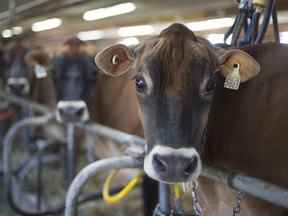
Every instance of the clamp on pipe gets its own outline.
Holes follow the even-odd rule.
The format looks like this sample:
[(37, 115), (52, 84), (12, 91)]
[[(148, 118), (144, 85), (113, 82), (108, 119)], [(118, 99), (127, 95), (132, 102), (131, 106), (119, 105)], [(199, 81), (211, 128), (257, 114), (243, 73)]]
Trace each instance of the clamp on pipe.
[(106, 179), (104, 183), (102, 194), (105, 202), (108, 204), (116, 204), (120, 202), (126, 197), (128, 196), (128, 195), (136, 186), (141, 180), (144, 174), (144, 172), (141, 172), (130, 180), (126, 186), (118, 193), (114, 195), (110, 195), (109, 190), (110, 192), (110, 184), (112, 180), (116, 175), (119, 171), (120, 170), (113, 170)]

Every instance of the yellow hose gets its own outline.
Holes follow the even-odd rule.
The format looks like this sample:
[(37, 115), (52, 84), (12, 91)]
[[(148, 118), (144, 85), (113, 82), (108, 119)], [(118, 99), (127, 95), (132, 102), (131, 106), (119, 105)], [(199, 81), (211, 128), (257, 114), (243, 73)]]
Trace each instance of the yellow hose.
[(108, 204), (116, 204), (120, 202), (126, 197), (128, 196), (128, 195), (135, 187), (141, 180), (141, 179), (144, 174), (143, 172), (142, 172), (137, 175), (131, 180), (128, 183), (121, 191), (114, 195), (110, 195), (109, 191), (110, 187), (110, 184), (112, 180), (116, 175), (118, 172), (118, 170), (114, 170), (116, 171), (112, 171), (106, 179), (104, 183), (103, 189), (102, 193), (104, 201)]
[(180, 199), (183, 194), (181, 190), (181, 186), (178, 184), (174, 184), (173, 187), (174, 197), (176, 200)]

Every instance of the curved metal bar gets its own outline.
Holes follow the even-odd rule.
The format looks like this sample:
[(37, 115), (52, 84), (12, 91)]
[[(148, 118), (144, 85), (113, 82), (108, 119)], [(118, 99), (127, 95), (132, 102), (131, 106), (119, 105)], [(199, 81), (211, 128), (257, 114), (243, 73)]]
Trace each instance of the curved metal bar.
[[(40, 117), (36, 117), (24, 119), (14, 124), (7, 133), (4, 139), (3, 146), (3, 172), (4, 176), (5, 192), (8, 201), (12, 209), (21, 214), (23, 214), (23, 212), (21, 208), (17, 205), (13, 197), (12, 190), (12, 181), (13, 181), (11, 164), (12, 164), (11, 158), (11, 154), (13, 143), (13, 141), (17, 132), (24, 127), (34, 125), (34, 126), (38, 125), (42, 125), (46, 123), (47, 123), (54, 118), (54, 114), (49, 114)], [(25, 215), (29, 215), (31, 214), (27, 214)], [(33, 214), (33, 212), (30, 213)]]
[(139, 160), (128, 156), (122, 156), (124, 157), (119, 157), (103, 159), (95, 162), (87, 166), (83, 169), (80, 172), (75, 178), (71, 184), (68, 191), (66, 198), (65, 207), (65, 216), (76, 216), (77, 214), (77, 206), (78, 198), (81, 192), (82, 188), (89, 178), (94, 176), (100, 172), (107, 171), (112, 169), (135, 168), (142, 168), (142, 163), (144, 163)]

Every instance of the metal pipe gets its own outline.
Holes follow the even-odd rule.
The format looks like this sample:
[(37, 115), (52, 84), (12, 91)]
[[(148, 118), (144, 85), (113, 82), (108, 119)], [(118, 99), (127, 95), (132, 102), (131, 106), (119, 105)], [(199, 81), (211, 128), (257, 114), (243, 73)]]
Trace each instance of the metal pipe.
[(16, 1), (14, 0), (9, 0), (9, 23), (12, 24), (15, 22), (16, 18)]
[(36, 188), (37, 194), (37, 200), (36, 207), (37, 211), (41, 211), (42, 205), (43, 186), (43, 179), (42, 181), (43, 175), (43, 168), (42, 153), (41, 149), (38, 148), (38, 152), (37, 157), (38, 161), (37, 166), (37, 190)]
[(263, 40), (266, 32), (269, 25), (269, 23), (271, 16), (272, 11), (274, 2), (274, 0), (267, 0), (268, 2), (266, 9), (265, 9), (263, 21), (256, 39), (255, 43), (257, 44), (262, 43)]
[(159, 203), (160, 211), (166, 215), (169, 215), (171, 211), (170, 198), (170, 188), (168, 184), (160, 183), (159, 184)]
[(124, 157), (109, 158), (100, 160), (93, 163), (87, 166), (83, 169), (80, 172), (74, 179), (70, 186), (66, 197), (65, 208), (65, 216), (76, 216), (77, 214), (77, 206), (78, 198), (84, 185), (88, 180), (89, 178), (94, 176), (100, 172), (107, 171), (112, 169), (135, 168), (142, 168), (142, 162), (141, 161), (128, 156), (122, 156)]
[(75, 125), (71, 123), (70, 122), (67, 126), (67, 146), (66, 144), (67, 152), (66, 150), (67, 156), (66, 166), (67, 188), (69, 187), (69, 186), (76, 174), (76, 157), (75, 138)]
[(203, 176), (218, 182), (224, 183), (237, 190), (239, 190), (251, 195), (269, 202), (276, 205), (286, 208), (288, 208), (288, 189), (272, 184), (256, 178), (244, 175), (237, 173), (231, 173), (225, 172), (221, 170), (205, 166), (202, 172), (202, 176)]
[(273, 28), (274, 38), (277, 43), (281, 43), (280, 42), (279, 28), (278, 21), (277, 10), (276, 5), (276, 1), (274, 1), (272, 10), (272, 14)]
[(37, 112), (43, 114), (51, 113), (51, 110), (45, 106), (41, 105), (31, 101), (26, 100), (20, 97), (14, 96), (16, 95), (9, 94), (5, 92), (0, 90), (0, 98), (11, 103), (24, 107), (31, 108), (32, 110)]
[(122, 144), (135, 144), (135, 145), (144, 147), (145, 143), (145, 140), (135, 135), (128, 134), (124, 132), (104, 126), (100, 124), (96, 123), (90, 123), (88, 124), (76, 124), (76, 126), (82, 129), (91, 134), (97, 135), (106, 136), (117, 142), (121, 143)]

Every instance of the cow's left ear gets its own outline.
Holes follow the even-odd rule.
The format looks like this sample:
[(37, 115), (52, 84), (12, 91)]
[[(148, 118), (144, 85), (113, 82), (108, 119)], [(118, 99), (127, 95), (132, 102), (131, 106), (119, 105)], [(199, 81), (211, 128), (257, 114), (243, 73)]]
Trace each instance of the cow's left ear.
[(231, 74), (234, 68), (235, 68), (235, 64), (239, 65), (239, 71), (240, 79), (241, 83), (249, 80), (256, 76), (260, 71), (260, 66), (258, 62), (251, 56), (245, 52), (238, 49), (234, 49), (226, 51), (225, 52), (225, 53), (221, 55), (218, 62), (219, 62), (219, 67), (221, 73), (225, 78), (230, 72)]
[(97, 54), (95, 58), (95, 62), (96, 64), (102, 72), (113, 77), (117, 77), (127, 73), (131, 71), (131, 65), (132, 67), (134, 61), (134, 57), (132, 52), (130, 48), (124, 45), (120, 44), (117, 44), (112, 46), (105, 49)]

